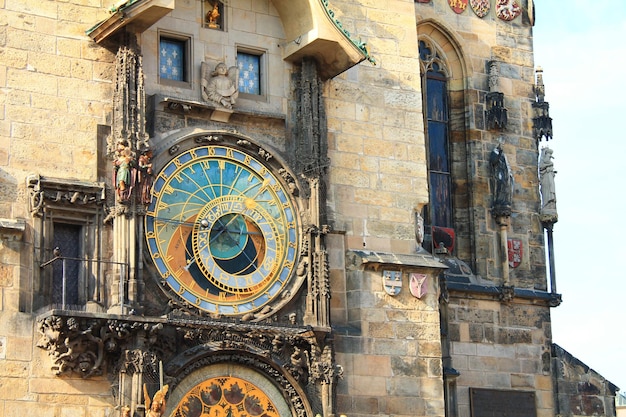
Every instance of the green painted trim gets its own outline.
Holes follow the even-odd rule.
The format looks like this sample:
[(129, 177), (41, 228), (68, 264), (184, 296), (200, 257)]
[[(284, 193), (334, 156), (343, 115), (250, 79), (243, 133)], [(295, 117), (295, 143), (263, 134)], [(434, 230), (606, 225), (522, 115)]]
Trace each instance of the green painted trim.
[(367, 49), (367, 43), (360, 40), (353, 39), (348, 31), (344, 29), (342, 24), (339, 20), (335, 18), (335, 12), (329, 8), (329, 0), (319, 0), (323, 6), (326, 13), (330, 19), (334, 24), (344, 35), (344, 36), (360, 50), (369, 62), (375, 65), (376, 63), (375, 59), (370, 55)]

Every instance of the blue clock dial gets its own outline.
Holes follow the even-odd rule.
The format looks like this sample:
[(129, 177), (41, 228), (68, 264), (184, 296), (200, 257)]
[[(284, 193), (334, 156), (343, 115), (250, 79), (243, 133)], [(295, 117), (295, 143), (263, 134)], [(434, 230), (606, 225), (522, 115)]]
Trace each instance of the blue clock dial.
[(169, 287), (185, 300), (205, 311), (225, 315), (236, 315), (257, 311), (276, 299), (292, 277), (297, 256), (298, 237), (295, 211), (288, 193), (277, 177), (262, 162), (244, 152), (222, 144), (195, 148), (180, 154), (166, 164), (154, 181), (152, 192), (153, 197), (147, 212), (145, 223), (148, 248), (157, 269)]

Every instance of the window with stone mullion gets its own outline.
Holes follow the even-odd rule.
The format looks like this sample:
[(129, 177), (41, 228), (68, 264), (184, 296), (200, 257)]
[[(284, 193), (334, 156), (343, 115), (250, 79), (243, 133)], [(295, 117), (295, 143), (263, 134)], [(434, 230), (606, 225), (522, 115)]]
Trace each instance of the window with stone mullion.
[(427, 122), (426, 136), (427, 142), (429, 189), (430, 202), (428, 210), (426, 211), (425, 222), (431, 226), (452, 227), (452, 206), (450, 164), (449, 162), (448, 115), (447, 85), (445, 76), (439, 72), (433, 71), (428, 71), (424, 85), (425, 111)]

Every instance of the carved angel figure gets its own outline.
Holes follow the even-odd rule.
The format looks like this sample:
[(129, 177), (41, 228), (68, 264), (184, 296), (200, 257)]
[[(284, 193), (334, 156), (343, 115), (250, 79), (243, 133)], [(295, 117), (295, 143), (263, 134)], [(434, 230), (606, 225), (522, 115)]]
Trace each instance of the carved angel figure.
[(239, 93), (238, 86), (238, 68), (234, 66), (227, 68), (224, 63), (217, 63), (214, 71), (209, 74), (208, 63), (202, 62), (202, 96), (203, 100), (221, 105), (226, 108), (231, 109), (235, 103)]
[(145, 383), (144, 385), (144, 398), (146, 410), (147, 410), (145, 416), (148, 417), (162, 417), (165, 411), (166, 405), (165, 397), (169, 388), (168, 385), (164, 385), (162, 389), (157, 391), (151, 401)]

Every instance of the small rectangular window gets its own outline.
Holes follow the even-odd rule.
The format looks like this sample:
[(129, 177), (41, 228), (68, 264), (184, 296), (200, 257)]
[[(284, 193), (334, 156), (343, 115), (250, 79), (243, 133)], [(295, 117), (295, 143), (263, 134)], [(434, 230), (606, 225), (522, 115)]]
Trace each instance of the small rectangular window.
[(162, 84), (166, 84), (178, 86), (190, 86), (191, 48), (191, 39), (188, 37), (159, 34), (159, 79)]
[(261, 96), (265, 94), (264, 89), (263, 71), (262, 67), (264, 64), (262, 54), (245, 51), (238, 51), (237, 54), (238, 77), (238, 85), (239, 92), (249, 96), (246, 98), (255, 98), (252, 96)]
[(52, 264), (53, 273), (52, 286), (52, 300), (54, 304), (65, 306), (69, 304), (74, 305), (78, 305), (81, 299), (85, 298), (84, 294), (80, 294), (81, 265), (85, 263), (77, 260), (83, 256), (81, 244), (82, 239), (82, 227), (79, 225), (68, 224), (53, 222), (53, 247), (58, 248), (60, 253), (64, 258), (68, 258)]

